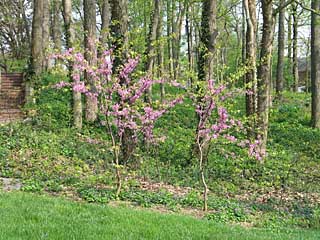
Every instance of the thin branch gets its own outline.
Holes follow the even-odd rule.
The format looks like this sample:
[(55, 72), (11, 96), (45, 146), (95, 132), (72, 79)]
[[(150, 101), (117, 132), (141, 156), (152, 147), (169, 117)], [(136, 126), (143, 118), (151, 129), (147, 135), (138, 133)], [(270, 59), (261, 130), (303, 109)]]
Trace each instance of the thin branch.
[(320, 16), (320, 12), (315, 10), (315, 9), (310, 8), (304, 5), (300, 2), (296, 0), (295, 1), (299, 6), (305, 10), (309, 11), (310, 12), (319, 16)]

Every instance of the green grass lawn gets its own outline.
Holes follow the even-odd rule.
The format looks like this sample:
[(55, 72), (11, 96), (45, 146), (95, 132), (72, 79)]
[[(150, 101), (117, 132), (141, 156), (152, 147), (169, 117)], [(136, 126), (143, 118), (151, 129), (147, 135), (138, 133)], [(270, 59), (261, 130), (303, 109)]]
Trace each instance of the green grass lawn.
[(248, 229), (236, 226), (222, 225), (203, 220), (198, 220), (191, 217), (184, 216), (163, 214), (142, 210), (138, 210), (122, 207), (115, 208), (107, 206), (73, 202), (58, 198), (36, 195), (28, 193), (6, 193), (0, 192), (0, 239), (6, 240), (15, 239), (74, 239), (78, 240), (83, 239), (162, 239), (166, 240), (171, 239), (215, 239), (219, 240), (226, 239), (235, 239), (239, 240), (246, 239), (262, 239), (283, 240), (288, 239), (292, 240), (297, 239), (320, 239), (320, 232), (315, 231), (280, 229), (267, 230), (263, 229)]

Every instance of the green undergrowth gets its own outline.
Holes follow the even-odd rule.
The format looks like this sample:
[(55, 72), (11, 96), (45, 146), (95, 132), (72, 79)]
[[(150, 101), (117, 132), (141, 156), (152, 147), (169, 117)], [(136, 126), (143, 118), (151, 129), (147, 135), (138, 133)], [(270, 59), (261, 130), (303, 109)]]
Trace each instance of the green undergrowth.
[[(249, 158), (245, 150), (226, 145), (213, 145), (209, 154), (206, 174), (210, 190), (209, 211), (206, 218), (216, 222), (249, 222), (255, 226), (268, 227), (279, 227), (283, 226), (320, 228), (319, 205), (320, 183), (320, 131), (309, 128), (310, 114), (310, 95), (285, 93), (283, 102), (273, 104), (270, 115), (270, 126), (267, 158), (262, 162)], [(110, 142), (103, 127), (98, 122), (94, 124), (85, 124), (81, 131), (72, 128), (71, 91), (52, 89), (51, 85), (62, 80), (63, 76), (45, 75), (43, 80), (45, 87), (37, 91), (36, 105), (26, 107), (29, 118), (22, 123), (14, 123), (0, 126), (0, 177), (21, 178), (24, 191), (61, 193), (70, 188), (74, 195), (90, 202), (106, 203), (115, 200), (113, 189), (115, 181)], [(167, 137), (164, 142), (153, 148), (148, 149), (143, 145), (139, 145), (135, 154), (122, 173), (128, 177), (124, 183), (124, 190), (120, 196), (120, 200), (127, 201), (146, 207), (157, 205), (163, 205), (171, 211), (178, 211), (182, 208), (194, 208), (201, 209), (201, 188), (199, 181), (197, 162), (192, 153), (196, 120), (193, 107), (187, 99), (183, 104), (177, 106), (169, 113), (160, 119), (155, 128), (155, 133)], [(161, 182), (171, 186), (193, 189), (183, 196), (164, 190), (160, 192), (141, 190), (140, 179), (150, 182)], [(231, 111), (244, 120), (243, 99), (238, 98), (229, 107)], [(154, 88), (155, 96), (158, 88)]]

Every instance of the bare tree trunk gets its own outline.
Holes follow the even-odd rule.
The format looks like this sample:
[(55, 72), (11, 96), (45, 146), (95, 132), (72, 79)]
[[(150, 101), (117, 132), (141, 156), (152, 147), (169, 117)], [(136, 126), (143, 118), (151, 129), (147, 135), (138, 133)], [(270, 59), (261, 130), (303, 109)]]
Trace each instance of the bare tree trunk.
[(114, 53), (115, 60), (114, 61), (114, 72), (117, 72), (120, 65), (122, 64), (123, 60), (127, 58), (127, 44), (128, 38), (127, 34), (128, 28), (128, 9), (127, 11), (128, 0), (110, 0), (111, 10), (111, 35), (113, 39)]
[[(286, 67), (288, 70), (289, 68), (291, 73), (292, 65), (292, 15), (290, 11), (288, 11), (288, 17), (287, 26), (288, 30), (287, 31), (287, 65)], [(286, 85), (286, 89), (289, 90), (291, 89), (291, 86), (290, 79), (291, 78), (287, 77)]]
[(172, 17), (171, 17), (173, 13), (171, 8), (171, 4), (169, 3), (173, 0), (167, 0), (167, 8), (166, 6), (167, 12), (167, 17), (166, 22), (167, 20), (167, 37), (168, 53), (169, 67), (168, 71), (171, 79), (172, 77), (173, 79), (173, 68), (174, 70), (173, 63), (173, 55), (172, 48), (173, 50), (172, 41), (172, 27), (171, 27), (173, 23), (172, 21)]
[[(164, 80), (164, 48), (162, 39), (163, 25), (162, 23), (163, 19), (163, 15), (160, 13), (160, 19), (157, 28), (157, 41), (158, 43), (157, 52), (158, 74), (158, 78)], [(165, 85), (162, 80), (162, 82), (160, 84), (160, 96), (161, 102), (163, 102), (165, 97)], [(162, 8), (160, 6), (160, 12)]]
[(54, 49), (58, 52), (62, 51), (61, 50), (62, 45), (61, 38), (62, 35), (61, 30), (61, 14), (60, 16), (61, 10), (61, 2), (57, 0), (55, 0), (53, 1), (52, 12), (52, 37), (54, 45)]
[(258, 130), (261, 137), (261, 152), (265, 154), (266, 150), (268, 133), (269, 117), (270, 95), (271, 77), (271, 67), (272, 47), (274, 34), (274, 30), (275, 22), (273, 14), (273, 0), (262, 0), (263, 27), (263, 32), (261, 41), (260, 64), (258, 68)]
[(42, 71), (43, 53), (42, 38), (42, 34), (43, 28), (42, 30), (43, 6), (43, 1), (41, 0), (34, 0), (33, 9), (32, 33), (31, 48), (31, 70), (33, 74), (29, 80), (26, 84), (26, 98), (27, 102), (31, 102), (33, 101), (34, 89), (34, 85), (37, 77)]
[(214, 62), (215, 44), (218, 33), (216, 29), (216, 2), (211, 0), (204, 0), (203, 3), (201, 26), (200, 45), (201, 43), (200, 49), (198, 67), (198, 79), (201, 81), (206, 81), (214, 78)]
[(298, 92), (299, 81), (298, 62), (298, 19), (297, 8), (297, 4), (293, 4), (292, 11), (293, 9), (293, 66), (292, 71), (294, 79), (294, 91), (297, 92)]
[[(285, 30), (284, 26), (285, 16), (285, 8), (282, 8), (279, 12), (279, 16), (278, 35), (278, 58), (277, 67), (276, 86), (276, 93), (278, 98), (281, 99), (282, 95), (284, 78), (284, 58), (285, 38)], [(285, 1), (286, 0), (281, 0), (280, 3), (280, 7), (282, 7)]]
[[(244, 0), (242, 2), (242, 24), (241, 28), (242, 28), (241, 34), (242, 42), (241, 49), (242, 61), (242, 65), (245, 66), (246, 64), (246, 13), (245, 4)], [(244, 85), (246, 82), (246, 76), (244, 75), (243, 80)]]
[(188, 82), (188, 86), (192, 87), (193, 83), (192, 75), (193, 73), (193, 66), (194, 62), (193, 57), (193, 34), (192, 23), (190, 17), (190, 7), (191, 3), (187, 3), (186, 18), (186, 28), (187, 42), (188, 50), (187, 48), (188, 54), (188, 71), (190, 76), (189, 77)]
[[(247, 116), (251, 116), (255, 114), (256, 110), (256, 87), (257, 83), (256, 70), (256, 62), (257, 48), (256, 44), (257, 40), (256, 38), (257, 34), (256, 4), (256, 0), (244, 0), (244, 5), (246, 16), (247, 29), (246, 38), (246, 61), (247, 71), (245, 76), (246, 82), (246, 90), (248, 91), (246, 94), (246, 112)], [(255, 126), (251, 126), (252, 128)]]
[[(147, 42), (147, 47), (146, 52), (145, 54), (147, 58), (146, 60), (145, 69), (148, 75), (152, 76), (153, 74), (153, 66), (155, 61), (156, 53), (155, 49), (156, 51), (155, 45), (157, 38), (157, 31), (160, 20), (160, 16), (161, 2), (160, 0), (154, 0), (153, 11), (150, 22), (149, 31)], [(152, 89), (151, 87), (149, 91), (147, 94), (147, 100), (150, 104), (151, 103), (152, 99)]]
[(50, 36), (50, 1), (48, 0), (43, 0), (43, 6), (42, 29), (42, 45), (44, 56), (42, 63), (43, 65), (43, 70), (47, 70), (47, 69), (49, 66), (49, 61), (47, 57), (47, 51), (49, 50)]
[[(320, 128), (320, 16), (312, 12), (311, 31), (311, 71), (312, 93), (312, 120), (311, 120), (313, 128)], [(312, 0), (312, 9), (320, 13), (320, 0)]]
[(99, 6), (101, 17), (101, 23), (100, 42), (100, 48), (98, 52), (98, 55), (101, 55), (104, 49), (108, 48), (107, 43), (109, 33), (109, 29), (110, 25), (111, 17), (110, 5), (109, 0), (100, 0), (99, 2)]
[[(85, 33), (84, 37), (85, 53), (85, 58), (90, 66), (95, 66), (97, 61), (96, 36), (96, 0), (84, 0), (83, 4), (84, 10), (84, 29)], [(93, 77), (87, 72), (85, 72), (85, 79), (87, 83), (90, 87), (90, 94), (86, 98), (86, 120), (90, 122), (94, 122), (96, 120), (97, 116), (98, 109), (96, 91), (95, 81)]]
[(179, 6), (178, 13), (176, 21), (174, 20), (175, 8), (175, 1), (173, 1), (172, 9), (173, 8), (172, 13), (173, 11), (172, 20), (173, 24), (172, 25), (172, 30), (173, 36), (172, 40), (173, 48), (173, 67), (174, 79), (178, 79), (180, 76), (180, 60), (181, 36), (182, 28), (183, 18), (185, 15), (186, 8), (187, 2), (186, 0), (179, 0)]
[[(62, 1), (63, 7), (63, 14), (65, 31), (66, 41), (66, 45), (67, 49), (69, 49), (73, 47), (74, 37), (74, 31), (72, 25), (72, 0), (64, 0)], [(73, 91), (73, 123), (76, 128), (81, 129), (82, 127), (82, 103), (81, 94), (82, 93)], [(69, 63), (69, 75), (70, 79), (73, 71), (72, 63)], [(77, 84), (76, 81), (75, 84)]]

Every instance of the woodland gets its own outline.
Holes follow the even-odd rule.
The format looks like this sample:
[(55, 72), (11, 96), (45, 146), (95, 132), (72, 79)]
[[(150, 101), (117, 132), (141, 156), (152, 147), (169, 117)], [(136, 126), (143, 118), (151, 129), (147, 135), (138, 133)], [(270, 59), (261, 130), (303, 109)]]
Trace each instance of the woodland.
[(0, 239), (320, 239), (320, 0), (52, 0), (0, 0), (0, 214), (7, 220), (0, 220)]

